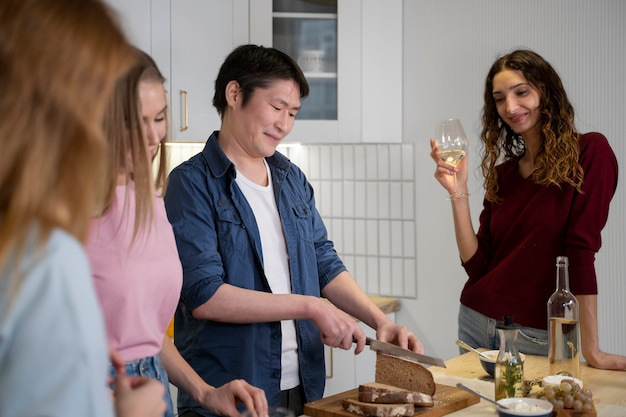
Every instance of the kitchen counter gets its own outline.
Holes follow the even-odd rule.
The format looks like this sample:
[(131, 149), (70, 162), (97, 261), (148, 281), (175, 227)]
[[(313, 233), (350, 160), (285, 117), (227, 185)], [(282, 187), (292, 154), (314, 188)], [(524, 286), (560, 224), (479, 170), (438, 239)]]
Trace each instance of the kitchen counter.
[[(593, 368), (581, 363), (581, 379), (586, 387), (592, 391), (598, 417), (626, 416), (626, 372), (601, 370)], [(461, 382), (489, 397), (494, 399), (494, 385), (493, 381), (482, 368), (475, 353), (469, 352), (446, 361), (447, 369), (433, 366), (429, 368), (433, 374), (437, 383), (454, 386), (457, 382)], [(549, 374), (547, 358), (542, 356), (526, 355), (524, 367), (524, 376), (526, 380), (530, 380), (542, 377)], [(479, 403), (449, 415), (454, 416), (477, 417), (495, 415), (495, 407), (484, 400)]]
[(398, 299), (389, 297), (373, 296), (369, 296), (370, 299), (386, 314), (392, 313), (400, 310), (400, 303)]

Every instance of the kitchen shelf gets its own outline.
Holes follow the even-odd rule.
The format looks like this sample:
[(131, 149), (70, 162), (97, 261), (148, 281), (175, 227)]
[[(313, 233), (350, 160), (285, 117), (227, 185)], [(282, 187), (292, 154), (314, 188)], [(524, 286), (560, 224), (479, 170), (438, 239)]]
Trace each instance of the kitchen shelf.
[(337, 13), (317, 13), (295, 12), (273, 12), (272, 17), (274, 18), (297, 19), (320, 19), (337, 20)]
[(308, 79), (336, 79), (337, 77), (337, 73), (335, 72), (304, 72), (305, 77)]

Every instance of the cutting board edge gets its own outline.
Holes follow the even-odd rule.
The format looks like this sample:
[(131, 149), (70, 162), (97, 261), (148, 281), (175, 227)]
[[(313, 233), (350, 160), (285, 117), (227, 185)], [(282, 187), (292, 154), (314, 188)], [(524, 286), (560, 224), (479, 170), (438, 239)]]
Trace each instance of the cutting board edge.
[[(463, 400), (452, 404), (446, 404), (445, 408), (430, 407), (426, 408), (416, 407), (416, 411), (413, 417), (440, 417), (481, 402), (479, 397), (457, 388), (443, 384), (437, 384), (437, 392), (449, 390), (454, 390), (464, 395)], [(352, 417), (357, 415), (344, 410), (342, 408), (334, 412), (328, 410), (324, 410), (315, 407), (321, 404), (330, 404), (334, 402), (339, 402), (343, 399), (351, 397), (358, 397), (358, 387), (350, 390), (327, 397), (305, 404), (304, 409), (304, 415), (311, 417)]]

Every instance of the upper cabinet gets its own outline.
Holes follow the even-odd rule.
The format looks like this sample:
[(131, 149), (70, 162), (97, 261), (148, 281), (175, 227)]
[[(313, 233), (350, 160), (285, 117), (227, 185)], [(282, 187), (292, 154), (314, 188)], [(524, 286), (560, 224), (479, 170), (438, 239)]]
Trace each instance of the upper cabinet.
[(106, 0), (121, 12), (123, 25), (133, 42), (151, 54), (166, 77), (170, 105), (172, 141), (204, 142), (212, 132), (220, 128), (220, 119), (212, 103), (215, 79), (221, 64), (230, 51), (240, 44), (252, 43), (279, 48), (299, 62), (310, 84), (311, 92), (303, 102), (292, 132), (286, 142), (319, 143), (402, 142), (402, 0), (140, 0), (134, 1)]
[(311, 93), (302, 103), (303, 107), (297, 118), (292, 132), (286, 141), (311, 143), (364, 142), (402, 142), (402, 0), (374, 0), (365, 2), (361, 0), (250, 0), (250, 42), (265, 45), (270, 45), (282, 50), (299, 62), (311, 86)]
[(192, 142), (205, 141), (213, 131), (220, 128), (221, 121), (212, 103), (214, 88), (214, 82), (220, 67), (226, 56), (237, 46), (248, 42), (248, 0), (192, 0), (176, 1), (152, 0), (153, 7), (152, 24), (152, 53), (158, 63), (167, 62), (168, 69), (171, 136), (174, 141)]

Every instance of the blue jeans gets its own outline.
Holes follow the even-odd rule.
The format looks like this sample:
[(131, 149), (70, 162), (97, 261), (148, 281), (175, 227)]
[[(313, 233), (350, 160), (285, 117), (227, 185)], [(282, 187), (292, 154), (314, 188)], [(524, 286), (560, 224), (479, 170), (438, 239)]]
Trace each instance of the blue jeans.
[[(163, 417), (174, 417), (173, 405), (169, 385), (168, 377), (161, 363), (158, 355), (154, 356), (144, 358), (133, 361), (127, 362), (125, 367), (127, 376), (135, 376), (148, 377), (159, 380), (165, 387), (164, 399), (167, 405), (167, 409)], [(109, 375), (114, 379), (116, 375), (116, 371), (111, 365), (109, 368)]]
[[(459, 311), (458, 320), (458, 338), (475, 348), (482, 347), (491, 350), (498, 350), (500, 347), (500, 340), (496, 325), (497, 321), (481, 314), (461, 304)], [(523, 353), (534, 355), (547, 356), (548, 350), (548, 331), (544, 330), (526, 327), (521, 327), (517, 341), (518, 350)], [(466, 349), (460, 348), (460, 353), (465, 353)]]

